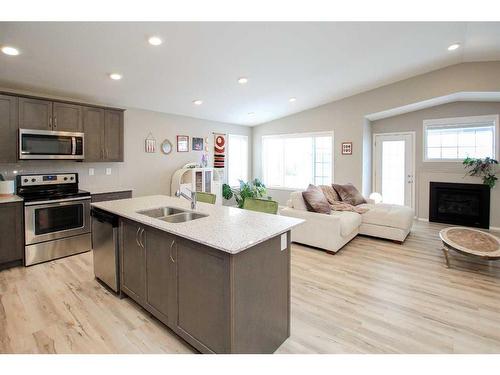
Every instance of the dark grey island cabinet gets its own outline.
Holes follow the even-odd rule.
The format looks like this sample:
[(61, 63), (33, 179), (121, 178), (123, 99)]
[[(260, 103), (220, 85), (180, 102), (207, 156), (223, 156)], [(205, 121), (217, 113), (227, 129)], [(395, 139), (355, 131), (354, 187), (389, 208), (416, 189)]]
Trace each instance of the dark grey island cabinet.
[(3, 269), (15, 266), (22, 265), (24, 256), (24, 234), (23, 211), (23, 202), (13, 202), (11, 203), (4, 203), (0, 204), (0, 270)]
[(169, 327), (181, 337), (202, 353), (273, 353), (290, 334), (290, 233), (286, 232), (287, 242), (283, 250), (281, 234), (236, 254), (226, 252), (126, 219), (121, 219), (120, 230), (121, 284), (122, 292), (127, 295)]

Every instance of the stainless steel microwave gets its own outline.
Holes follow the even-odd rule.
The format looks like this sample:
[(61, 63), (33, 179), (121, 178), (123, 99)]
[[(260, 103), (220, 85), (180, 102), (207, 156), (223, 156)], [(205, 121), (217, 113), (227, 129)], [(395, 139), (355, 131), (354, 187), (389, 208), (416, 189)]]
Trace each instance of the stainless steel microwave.
[(84, 133), (78, 132), (70, 132), (43, 130), (19, 129), (19, 159), (41, 159), (84, 160)]

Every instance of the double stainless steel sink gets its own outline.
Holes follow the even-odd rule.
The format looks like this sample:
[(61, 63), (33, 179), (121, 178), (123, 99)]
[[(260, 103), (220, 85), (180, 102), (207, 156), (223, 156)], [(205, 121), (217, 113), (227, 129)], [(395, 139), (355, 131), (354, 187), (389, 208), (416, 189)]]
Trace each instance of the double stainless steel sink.
[(144, 215), (149, 217), (154, 218), (167, 222), (174, 223), (178, 223), (190, 221), (208, 216), (208, 215), (195, 212), (182, 210), (177, 208), (169, 207), (163, 207), (159, 208), (136, 211), (136, 213)]

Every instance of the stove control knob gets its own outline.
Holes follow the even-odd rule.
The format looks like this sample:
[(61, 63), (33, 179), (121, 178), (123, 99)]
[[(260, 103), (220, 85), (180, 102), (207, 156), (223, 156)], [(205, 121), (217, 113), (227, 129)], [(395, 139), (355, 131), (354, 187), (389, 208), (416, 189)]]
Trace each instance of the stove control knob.
[(74, 177), (70, 177), (70, 180), (74, 180)]
[(69, 179), (66, 177), (64, 177), (64, 181), (67, 181)]
[(26, 183), (28, 182), (28, 179), (25, 178), (23, 182)]
[(35, 183), (33, 182), (36, 182), (36, 180), (37, 179), (33, 178), (32, 177), (31, 182)]

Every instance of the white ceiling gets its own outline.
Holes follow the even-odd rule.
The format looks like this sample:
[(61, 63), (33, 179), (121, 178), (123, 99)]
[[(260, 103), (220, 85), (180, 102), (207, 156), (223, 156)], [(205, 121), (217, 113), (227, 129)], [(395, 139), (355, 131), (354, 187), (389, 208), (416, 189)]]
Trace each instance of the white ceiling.
[[(4, 23), (0, 24), (0, 45), (14, 45), (22, 51), (21, 55), (14, 57), (0, 54), (0, 84), (11, 88), (36, 90), (115, 106), (139, 108), (243, 125), (259, 124), (415, 75), (464, 61), (500, 60), (500, 23), (449, 22), (445, 23), (341, 23), (337, 22), (317, 23), (298, 22), (276, 23), (142, 23)], [(159, 47), (149, 46), (147, 37), (158, 34), (165, 42)], [(111, 72), (123, 73), (122, 81), (112, 81), (107, 76)], [(447, 46), (459, 41), (463, 47), (449, 53)], [(250, 78), (247, 85), (239, 85), (236, 80), (242, 76)], [(194, 99), (203, 99), (203, 106), (192, 105)], [(289, 103), (289, 97), (297, 97), (297, 102)]]

